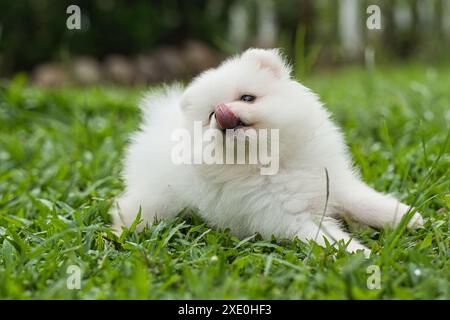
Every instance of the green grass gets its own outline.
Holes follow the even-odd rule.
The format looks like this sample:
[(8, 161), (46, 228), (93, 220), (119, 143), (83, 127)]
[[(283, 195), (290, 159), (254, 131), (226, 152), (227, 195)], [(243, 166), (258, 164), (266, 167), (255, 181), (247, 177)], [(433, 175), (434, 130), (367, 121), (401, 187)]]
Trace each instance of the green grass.
[[(283, 240), (262, 241), (259, 237), (244, 240), (233, 237), (225, 230), (212, 230), (196, 215), (157, 223), (139, 234), (132, 230), (117, 239), (108, 229), (108, 210), (112, 198), (121, 192), (123, 186), (120, 180), (121, 158), (128, 136), (139, 124), (139, 113), (135, 105), (143, 91), (138, 88), (131, 90), (104, 87), (83, 89), (44, 90), (26, 86), (20, 77), (0, 87), (0, 298), (79, 298), (83, 299), (124, 298), (176, 298), (359, 299), (377, 298), (388, 299), (450, 299), (449, 234), (450, 193), (449, 170), (450, 164), (448, 135), (450, 119), (450, 66), (433, 69), (418, 65), (407, 67), (393, 67), (369, 72), (356, 68), (317, 74), (305, 83), (319, 93), (343, 128), (355, 160), (367, 182), (378, 190), (393, 193), (407, 203), (415, 203), (426, 219), (425, 227), (416, 231), (394, 230), (378, 230), (350, 225), (351, 230), (373, 249), (374, 254), (370, 259), (346, 253), (343, 246), (337, 249)], [(69, 290), (66, 285), (69, 265), (80, 266), (82, 279), (80, 290)], [(367, 289), (367, 268), (372, 264), (381, 269), (381, 289)]]

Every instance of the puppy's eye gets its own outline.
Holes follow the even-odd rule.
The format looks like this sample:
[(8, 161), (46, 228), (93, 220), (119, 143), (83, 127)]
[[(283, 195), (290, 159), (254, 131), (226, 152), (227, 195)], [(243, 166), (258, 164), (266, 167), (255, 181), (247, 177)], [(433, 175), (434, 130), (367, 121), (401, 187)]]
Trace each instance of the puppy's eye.
[(210, 113), (209, 118), (210, 120), (212, 117), (215, 113), (215, 111), (214, 111)]
[(245, 94), (247, 95), (242, 95), (240, 98), (240, 100), (244, 102), (249, 103), (253, 102), (256, 98), (256, 97), (252, 95), (249, 95)]

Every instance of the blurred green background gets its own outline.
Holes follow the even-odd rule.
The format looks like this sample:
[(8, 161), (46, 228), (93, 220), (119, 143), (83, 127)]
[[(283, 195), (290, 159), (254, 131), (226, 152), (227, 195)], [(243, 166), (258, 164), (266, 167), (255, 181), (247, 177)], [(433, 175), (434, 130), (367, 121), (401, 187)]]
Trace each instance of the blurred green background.
[[(296, 74), (300, 77), (318, 67), (333, 67), (350, 63), (367, 64), (407, 61), (413, 59), (433, 63), (447, 59), (450, 45), (450, 1), (440, 0), (371, 0), (331, 0), (246, 0), (242, 1), (204, 0), (187, 1), (177, 0), (156, 1), (142, 0), (123, 1), (115, 0), (72, 1), (60, 0), (20, 0), (16, 1), (0, 0), (0, 77), (10, 77), (18, 72), (29, 72), (36, 83), (49, 86), (75, 82), (88, 85), (99, 81), (110, 81), (122, 84), (149, 83), (187, 78), (204, 69), (215, 65), (225, 57), (251, 46), (264, 47), (281, 47), (296, 65)], [(81, 9), (81, 30), (69, 30), (65, 24), (70, 15), (65, 11), (70, 4), (76, 4)], [(379, 5), (381, 16), (381, 29), (370, 30), (365, 24), (371, 13), (367, 13), (368, 5)]]

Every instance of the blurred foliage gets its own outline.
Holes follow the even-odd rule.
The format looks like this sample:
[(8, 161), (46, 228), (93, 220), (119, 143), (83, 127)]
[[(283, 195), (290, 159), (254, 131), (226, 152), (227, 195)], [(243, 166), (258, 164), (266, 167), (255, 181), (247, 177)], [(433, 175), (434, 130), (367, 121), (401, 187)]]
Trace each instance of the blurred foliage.
[[(256, 39), (261, 29), (261, 21), (265, 19), (261, 12), (261, 4), (268, 5), (275, 18), (276, 33), (273, 45), (281, 47), (298, 60), (307, 64), (299, 72), (307, 71), (315, 62), (331, 64), (348, 61), (363, 61), (364, 51), (368, 46), (386, 58), (396, 57), (402, 59), (412, 56), (435, 61), (447, 56), (450, 36), (450, 24), (445, 22), (450, 10), (450, 4), (443, 0), (363, 0), (355, 2), (359, 13), (358, 22), (362, 39), (359, 56), (349, 58), (341, 48), (342, 32), (339, 28), (339, 12), (345, 1), (311, 0), (196, 0), (192, 1), (176, 0), (38, 0), (20, 0), (14, 1), (0, 0), (0, 75), (30, 69), (37, 64), (50, 60), (64, 61), (76, 55), (91, 55), (100, 59), (111, 52), (128, 55), (150, 51), (164, 45), (180, 46), (185, 40), (195, 39), (228, 53), (244, 49), (229, 40), (230, 29), (239, 26), (233, 25), (233, 8), (240, 6), (246, 10), (246, 30), (236, 30), (247, 35), (243, 46), (258, 46)], [(379, 5), (382, 12), (383, 30), (372, 31), (365, 28), (366, 9), (369, 4)], [(82, 13), (82, 30), (68, 30), (66, 26), (66, 8), (72, 4), (79, 5)], [(406, 21), (408, 26), (399, 26)]]
[[(45, 0), (41, 1), (23, 0), (14, 1), (0, 0), (0, 65), (8, 71), (16, 70), (20, 68), (28, 69), (38, 62), (54, 59), (62, 60), (71, 53), (101, 57), (111, 52), (126, 54), (130, 54), (149, 50), (161, 44), (178, 44), (181, 40), (192, 37), (210, 43), (216, 34), (223, 34), (227, 24), (226, 12), (230, 2), (215, 2), (218, 7), (206, 10), (212, 1), (188, 1), (176, 0), (154, 1), (134, 0), (130, 1), (96, 0), (64, 1), (56, 0)], [(81, 7), (82, 19), (82, 30), (67, 30), (66, 25), (66, 8), (73, 3)], [(204, 13), (215, 11), (215, 15), (208, 15)]]

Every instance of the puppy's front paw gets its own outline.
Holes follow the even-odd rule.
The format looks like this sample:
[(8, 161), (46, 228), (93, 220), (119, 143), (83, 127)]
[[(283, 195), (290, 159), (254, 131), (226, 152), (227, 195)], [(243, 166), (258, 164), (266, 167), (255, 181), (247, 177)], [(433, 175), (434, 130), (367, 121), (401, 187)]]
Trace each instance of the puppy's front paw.
[(360, 250), (361, 250), (366, 258), (369, 258), (371, 254), (371, 250), (365, 246), (353, 239), (348, 245), (347, 247), (347, 251), (351, 253), (355, 253)]
[(424, 220), (420, 213), (416, 212), (413, 216), (408, 223), (407, 227), (411, 229), (415, 229), (423, 226), (424, 222)]
[(115, 234), (119, 237), (122, 233), (123, 229), (126, 225), (124, 221), (124, 219), (121, 213), (120, 208), (117, 201), (115, 200), (109, 212), (112, 218), (112, 223), (110, 227), (110, 228), (113, 232)]

